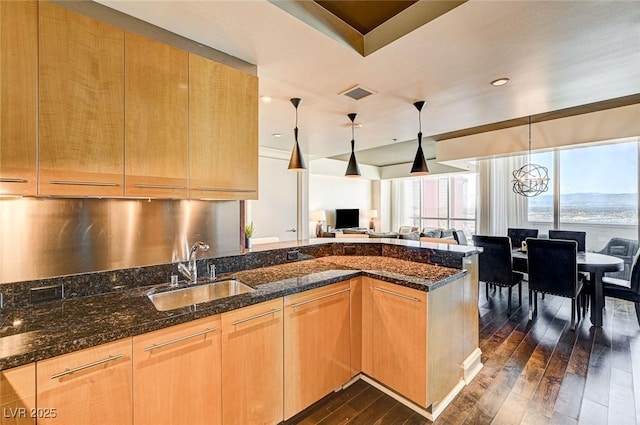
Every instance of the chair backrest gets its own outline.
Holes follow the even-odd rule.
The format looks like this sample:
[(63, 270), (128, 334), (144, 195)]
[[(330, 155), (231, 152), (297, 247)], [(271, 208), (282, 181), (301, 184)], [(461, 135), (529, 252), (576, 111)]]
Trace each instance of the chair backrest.
[(510, 284), (513, 278), (512, 267), (512, 262), (511, 243), (509, 237), (499, 236), (472, 235), (473, 242), (476, 247), (482, 247), (483, 251), (479, 256), (479, 281), (488, 282)]
[(526, 240), (526, 238), (538, 238), (538, 229), (518, 228), (507, 228), (507, 235), (511, 240), (512, 247), (517, 248), (521, 247), (522, 242)]
[(578, 243), (573, 240), (558, 240), (529, 238), (527, 241), (529, 289), (535, 291), (567, 297), (575, 297), (577, 290), (578, 274), (577, 261)]
[(567, 240), (576, 241), (578, 245), (578, 251), (586, 251), (586, 232), (580, 231), (551, 230), (549, 230), (548, 235), (550, 239), (560, 239)]
[(635, 254), (631, 273), (630, 284), (630, 289), (637, 294), (640, 294), (640, 260), (639, 262), (640, 254), (640, 249)]
[(465, 233), (461, 230), (456, 230), (453, 232), (453, 236), (458, 245), (468, 245)]
[(624, 257), (633, 257), (636, 253), (638, 249), (638, 242), (637, 240), (621, 238), (617, 237), (613, 237), (608, 241), (606, 245), (602, 250), (598, 252), (603, 254)]

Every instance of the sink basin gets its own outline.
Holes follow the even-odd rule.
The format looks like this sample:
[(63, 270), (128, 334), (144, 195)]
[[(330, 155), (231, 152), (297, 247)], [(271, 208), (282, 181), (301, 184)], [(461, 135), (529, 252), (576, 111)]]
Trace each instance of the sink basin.
[(223, 298), (246, 293), (254, 292), (254, 289), (236, 279), (227, 279), (206, 284), (178, 289), (164, 292), (148, 294), (148, 296), (158, 311), (166, 311)]

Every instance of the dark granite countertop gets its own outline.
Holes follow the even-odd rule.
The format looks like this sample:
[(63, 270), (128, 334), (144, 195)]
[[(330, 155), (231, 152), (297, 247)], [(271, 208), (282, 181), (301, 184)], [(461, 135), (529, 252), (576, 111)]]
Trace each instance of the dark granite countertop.
[(464, 275), (465, 271), (392, 258), (373, 256), (330, 256), (311, 260), (299, 261), (227, 274), (219, 277), (234, 277), (253, 287), (257, 291), (223, 299), (163, 312), (157, 311), (147, 296), (148, 291), (164, 289), (158, 285), (98, 295), (77, 298), (34, 306), (0, 310), (0, 370), (6, 369), (120, 339), (137, 335), (200, 318), (228, 311), (344, 280), (363, 274), (394, 283), (426, 291), (432, 290)]

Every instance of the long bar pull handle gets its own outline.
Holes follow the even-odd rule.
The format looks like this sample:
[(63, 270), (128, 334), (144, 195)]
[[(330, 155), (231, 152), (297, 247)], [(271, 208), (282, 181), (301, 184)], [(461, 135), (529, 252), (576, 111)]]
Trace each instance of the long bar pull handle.
[(244, 323), (258, 318), (274, 314), (282, 310), (278, 308), (260, 314), (243, 319), (232, 322), (231, 325), (235, 326), (236, 325)]
[(213, 332), (217, 330), (217, 328), (206, 328), (205, 330), (189, 335), (158, 344), (153, 344), (149, 347), (147, 347), (143, 350), (146, 352), (161, 348), (169, 345), (189, 339), (207, 334)]
[(402, 298), (417, 302), (420, 302), (421, 300), (417, 298), (398, 293), (381, 288), (377, 287), (372, 288), (376, 290), (378, 290), (377, 291), (396, 296)]
[(27, 183), (27, 181), (26, 179), (18, 178), (0, 178), (0, 183)]
[(52, 375), (50, 379), (55, 379), (81, 371), (90, 368), (106, 363), (114, 361), (119, 359), (123, 357), (122, 353), (115, 355), (110, 355), (106, 358), (81, 366), (71, 369), (65, 369), (65, 371)]
[(196, 190), (202, 191), (206, 191), (227, 192), (254, 192), (257, 190), (253, 189), (241, 189), (221, 188), (201, 187), (197, 187)]
[(173, 185), (166, 185), (146, 184), (134, 184), (133, 187), (138, 188), (159, 189), (186, 189), (186, 187), (185, 186)]
[(117, 183), (107, 182), (100, 182), (80, 181), (76, 181), (56, 180), (50, 180), (50, 184), (57, 185), (69, 185), (86, 186), (90, 186), (113, 187), (117, 187), (118, 185)]
[(308, 300), (303, 301), (298, 303), (292, 304), (291, 307), (295, 309), (296, 308), (310, 303), (330, 297), (343, 293), (351, 291), (348, 287), (347, 289), (345, 289), (328, 294), (321, 296)]

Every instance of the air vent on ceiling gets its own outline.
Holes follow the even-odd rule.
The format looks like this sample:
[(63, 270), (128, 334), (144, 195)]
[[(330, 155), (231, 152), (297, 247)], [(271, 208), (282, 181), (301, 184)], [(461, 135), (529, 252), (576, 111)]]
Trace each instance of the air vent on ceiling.
[(359, 85), (355, 85), (357, 86), (352, 87), (345, 91), (338, 94), (347, 96), (355, 100), (359, 100), (370, 95), (375, 93), (374, 91), (370, 90)]

